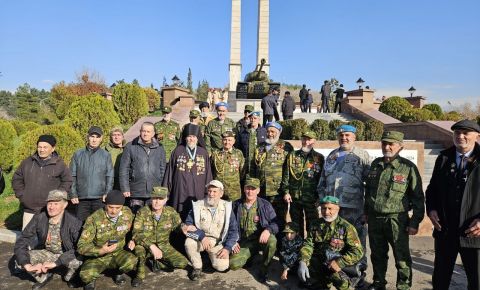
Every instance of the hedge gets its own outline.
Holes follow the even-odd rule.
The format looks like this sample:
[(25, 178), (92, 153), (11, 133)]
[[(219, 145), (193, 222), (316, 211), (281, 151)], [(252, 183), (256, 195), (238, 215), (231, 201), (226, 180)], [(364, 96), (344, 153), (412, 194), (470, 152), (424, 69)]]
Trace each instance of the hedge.
[(2, 132), (0, 135), (0, 167), (6, 171), (10, 170), (13, 164), (14, 159), (14, 155), (11, 153), (14, 149), (14, 143), (17, 136), (14, 126), (8, 121), (0, 118), (0, 132)]
[(10, 120), (11, 123), (15, 129), (18, 137), (19, 136), (20, 136), (35, 129), (41, 127), (39, 126), (42, 126), (37, 123), (30, 121), (14, 120)]
[(310, 130), (314, 131), (317, 135), (318, 136), (318, 140), (327, 140), (330, 133), (330, 129), (329, 126), (328, 121), (321, 119), (315, 119), (310, 126)]
[(375, 120), (370, 120), (365, 122), (365, 132), (364, 137), (366, 141), (380, 141), (384, 130), (384, 125), (382, 122)]

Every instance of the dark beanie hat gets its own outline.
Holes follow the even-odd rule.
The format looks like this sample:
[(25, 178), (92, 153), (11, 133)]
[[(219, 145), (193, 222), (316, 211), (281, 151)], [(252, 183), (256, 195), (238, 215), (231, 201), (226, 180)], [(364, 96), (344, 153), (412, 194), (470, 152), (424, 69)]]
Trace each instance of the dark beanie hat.
[(44, 142), (49, 143), (53, 148), (56, 144), (56, 138), (54, 136), (50, 135), (42, 135), (38, 137), (37, 146), (39, 142)]
[(107, 195), (105, 200), (105, 204), (110, 205), (124, 205), (125, 201), (125, 198), (120, 190), (111, 190)]

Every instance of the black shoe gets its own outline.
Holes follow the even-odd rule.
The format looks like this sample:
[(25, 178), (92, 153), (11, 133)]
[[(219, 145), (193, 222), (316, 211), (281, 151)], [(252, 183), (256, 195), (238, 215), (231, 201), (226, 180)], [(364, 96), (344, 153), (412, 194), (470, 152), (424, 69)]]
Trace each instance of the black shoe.
[(46, 279), (42, 282), (38, 282), (36, 283), (32, 286), (32, 290), (35, 290), (43, 288), (43, 287), (51, 281), (53, 277), (53, 273), (47, 273)]
[(193, 281), (197, 281), (201, 278), (202, 274), (202, 269), (193, 269), (189, 276), (189, 278)]
[(122, 285), (126, 283), (126, 279), (124, 275), (122, 274), (118, 274), (120, 275), (115, 275), (114, 278), (114, 283), (117, 285)]
[(269, 278), (267, 273), (262, 273), (261, 272), (259, 280), (261, 282), (259, 283), (266, 284), (270, 282), (272, 281)]
[(138, 278), (134, 278), (131, 283), (132, 288), (133, 287), (137, 287), (141, 285), (142, 283), (143, 285), (143, 279)]
[(89, 283), (84, 286), (84, 290), (95, 290), (95, 280)]
[(80, 286), (78, 282), (77, 282), (72, 279), (73, 280), (67, 281), (67, 286), (70, 288), (78, 288)]
[(371, 285), (366, 289), (369, 290), (386, 290), (386, 287), (384, 286), (376, 286), (372, 284), (373, 285)]
[(364, 272), (362, 272), (360, 277), (352, 278), (351, 280), (351, 284), (350, 286), (358, 289), (362, 289), (365, 285), (365, 281), (366, 273)]

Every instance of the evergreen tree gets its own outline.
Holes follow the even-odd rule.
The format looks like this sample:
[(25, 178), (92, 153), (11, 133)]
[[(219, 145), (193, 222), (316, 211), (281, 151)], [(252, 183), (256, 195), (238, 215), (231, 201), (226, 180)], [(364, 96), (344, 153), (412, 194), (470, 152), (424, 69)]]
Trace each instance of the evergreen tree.
[(193, 92), (192, 75), (192, 74), (190, 67), (188, 71), (187, 82), (187, 88), (191, 94)]

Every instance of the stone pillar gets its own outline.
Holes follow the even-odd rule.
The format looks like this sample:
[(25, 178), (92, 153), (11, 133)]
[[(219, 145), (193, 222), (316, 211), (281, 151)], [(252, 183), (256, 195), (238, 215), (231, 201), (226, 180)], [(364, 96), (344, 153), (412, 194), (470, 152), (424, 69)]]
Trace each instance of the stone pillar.
[(263, 69), (268, 75), (269, 73), (270, 64), (269, 59), (269, 0), (258, 0), (258, 19), (257, 42), (257, 65), (259, 65), (262, 58), (266, 59), (266, 63), (263, 68)]
[(229, 75), (229, 91), (236, 91), (237, 82), (241, 80), (241, 0), (232, 0), (231, 28), (231, 39), (230, 52)]

